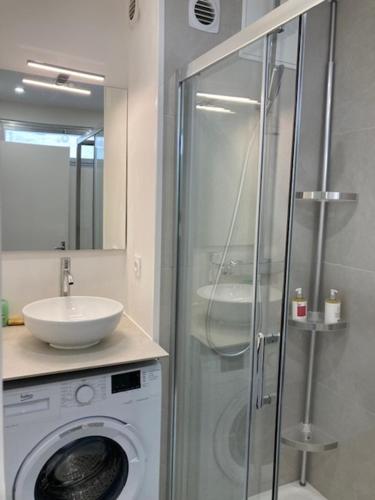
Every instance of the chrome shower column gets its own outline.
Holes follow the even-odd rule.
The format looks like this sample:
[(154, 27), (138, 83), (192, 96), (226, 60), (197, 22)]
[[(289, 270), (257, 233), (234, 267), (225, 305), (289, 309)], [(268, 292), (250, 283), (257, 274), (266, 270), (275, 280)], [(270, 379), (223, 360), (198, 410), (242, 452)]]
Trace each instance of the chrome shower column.
[[(336, 29), (337, 15), (337, 0), (331, 0), (331, 9), (329, 49), (329, 56), (327, 72), (326, 103), (324, 130), (323, 159), (320, 186), (321, 192), (326, 192), (328, 187), (330, 158), (331, 152), (331, 134), (333, 102), (335, 61), (334, 62), (335, 50)], [(313, 314), (318, 312), (320, 303), (322, 267), (323, 266), (324, 244), (326, 225), (326, 213), (327, 207), (324, 201), (320, 205), (318, 224), (318, 230), (316, 247), (315, 268), (315, 275), (313, 279), (313, 293), (312, 308)], [(312, 423), (312, 398), (317, 332), (315, 328), (311, 332), (309, 351), (309, 357), (306, 388), (306, 395), (303, 425), (305, 433), (308, 433)], [(306, 485), (307, 464), (308, 452), (302, 450), (302, 456), (300, 482), (302, 486)]]

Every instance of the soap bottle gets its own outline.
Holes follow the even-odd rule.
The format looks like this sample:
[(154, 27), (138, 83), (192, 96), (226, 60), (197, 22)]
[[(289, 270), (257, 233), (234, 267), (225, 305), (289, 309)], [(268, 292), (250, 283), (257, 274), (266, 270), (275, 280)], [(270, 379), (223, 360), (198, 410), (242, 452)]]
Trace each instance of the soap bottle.
[(329, 296), (325, 302), (325, 323), (330, 324), (339, 322), (341, 318), (341, 302), (338, 297), (338, 290), (334, 289), (330, 289)]
[(292, 302), (292, 319), (296, 321), (307, 321), (307, 302), (303, 295), (303, 293), (302, 288), (297, 288), (295, 291), (295, 295)]
[(3, 299), (1, 300), (2, 314), (2, 325), (3, 327), (7, 326), (9, 315), (9, 305), (7, 300)]

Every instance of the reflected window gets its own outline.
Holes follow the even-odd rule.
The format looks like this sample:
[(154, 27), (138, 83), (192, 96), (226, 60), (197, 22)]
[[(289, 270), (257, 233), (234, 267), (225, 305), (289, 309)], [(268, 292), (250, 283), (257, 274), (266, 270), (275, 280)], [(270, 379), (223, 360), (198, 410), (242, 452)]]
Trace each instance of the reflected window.
[[(26, 124), (24, 129), (17, 129), (4, 126), (4, 136), (5, 142), (21, 143), (44, 146), (67, 147), (70, 149), (70, 159), (76, 159), (77, 145), (78, 140), (85, 134), (76, 134), (64, 131), (58, 132), (53, 132), (48, 130), (48, 125), (46, 125), (46, 130), (26, 130)], [(94, 160), (94, 148), (92, 147), (86, 146), (82, 148), (82, 158), (88, 160)], [(83, 132), (85, 133), (89, 132), (90, 128)]]

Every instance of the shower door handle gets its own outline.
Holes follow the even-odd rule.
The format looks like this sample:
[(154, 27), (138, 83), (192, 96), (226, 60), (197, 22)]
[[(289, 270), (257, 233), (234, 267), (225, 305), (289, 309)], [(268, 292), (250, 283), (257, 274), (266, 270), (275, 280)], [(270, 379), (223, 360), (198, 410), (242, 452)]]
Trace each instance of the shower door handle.
[(262, 408), (264, 401), (263, 402), (264, 395), (263, 397), (264, 391), (264, 372), (265, 350), (265, 337), (263, 333), (259, 332), (257, 336), (257, 340), (256, 347), (257, 351), (256, 362), (256, 408), (258, 409)]
[(280, 333), (264, 335), (263, 333), (259, 332), (257, 336), (256, 347), (256, 408), (260, 409), (266, 404), (272, 403), (273, 395), (269, 394), (265, 395), (264, 392), (265, 358), (265, 349), (267, 344), (274, 343), (278, 341), (280, 337)]

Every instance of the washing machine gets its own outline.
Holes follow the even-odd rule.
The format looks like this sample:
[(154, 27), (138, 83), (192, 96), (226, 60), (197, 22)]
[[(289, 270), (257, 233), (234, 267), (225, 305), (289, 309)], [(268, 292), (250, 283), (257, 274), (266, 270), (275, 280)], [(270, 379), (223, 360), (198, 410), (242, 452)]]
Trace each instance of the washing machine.
[(130, 366), (120, 369), (83, 372), (73, 375), (35, 379), (30, 382), (7, 383), (4, 393), (5, 443), (5, 457), (7, 500), (159, 500), (159, 477), (161, 410), (161, 368), (158, 362), (147, 364)]

